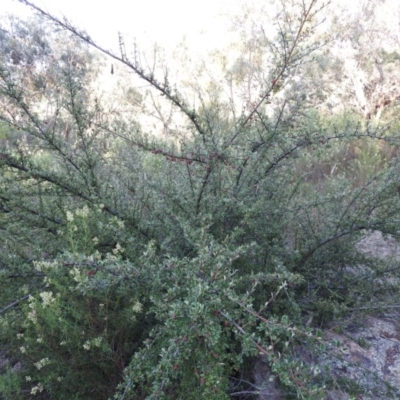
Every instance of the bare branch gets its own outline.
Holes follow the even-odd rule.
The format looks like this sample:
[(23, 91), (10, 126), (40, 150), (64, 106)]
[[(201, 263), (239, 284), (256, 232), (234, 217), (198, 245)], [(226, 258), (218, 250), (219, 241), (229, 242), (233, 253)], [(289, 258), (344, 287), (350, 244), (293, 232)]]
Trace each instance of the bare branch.
[(57, 25), (67, 30), (85, 42), (92, 47), (95, 48), (104, 54), (120, 62), (128, 67), (143, 80), (147, 82), (176, 106), (183, 114), (187, 116), (197, 130), (199, 134), (204, 135), (205, 133), (199, 121), (195, 110), (191, 110), (182, 97), (178, 92), (173, 93), (172, 89), (166, 82), (162, 83), (156, 80), (153, 73), (148, 73), (144, 71), (139, 62), (135, 61), (131, 62), (126, 55), (124, 43), (120, 36), (120, 44), (121, 56), (116, 55), (111, 51), (106, 49), (92, 40), (85, 31), (82, 31), (75, 27), (67, 20), (62, 21), (28, 0), (20, 0), (18, 1), (32, 8)]

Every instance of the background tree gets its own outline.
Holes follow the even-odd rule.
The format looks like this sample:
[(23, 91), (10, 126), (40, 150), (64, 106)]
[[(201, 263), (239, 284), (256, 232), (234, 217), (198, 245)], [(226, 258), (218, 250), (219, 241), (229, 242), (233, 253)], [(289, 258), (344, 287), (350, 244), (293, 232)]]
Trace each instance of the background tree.
[[(390, 1), (366, 1), (349, 8), (347, 3), (337, 0), (326, 5), (323, 19), (316, 21), (307, 21), (303, 34), (312, 34), (312, 42), (315, 47), (311, 57), (306, 62), (303, 58), (294, 72), (285, 77), (285, 91), (291, 90), (292, 96), (298, 96), (302, 102), (329, 114), (342, 113), (350, 109), (355, 113), (379, 121), (383, 110), (396, 109), (398, 97), (398, 84), (396, 76), (398, 44), (398, 8)], [(254, 95), (260, 89), (260, 83), (266, 79), (265, 74), (276, 62), (270, 57), (276, 44), (276, 32), (282, 38), (286, 34), (282, 29), (281, 18), (289, 22), (295, 19), (298, 12), (295, 2), (285, 2), (280, 9), (278, 1), (272, 4), (255, 4), (243, 6), (238, 15), (228, 16), (232, 23), (231, 31), (235, 44), (239, 35), (241, 49), (237, 47), (238, 52), (230, 73), (237, 74), (236, 81), (253, 81), (253, 88), (247, 91)], [(260, 74), (259, 78), (254, 80), (255, 74)], [(254, 53), (255, 48), (258, 53), (255, 57)]]

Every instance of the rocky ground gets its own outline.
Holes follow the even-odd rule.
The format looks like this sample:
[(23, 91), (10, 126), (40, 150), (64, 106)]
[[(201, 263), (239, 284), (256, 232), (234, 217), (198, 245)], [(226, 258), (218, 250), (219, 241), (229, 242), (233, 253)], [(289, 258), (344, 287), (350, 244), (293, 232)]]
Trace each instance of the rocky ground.
[[(385, 312), (374, 315), (370, 315), (359, 321), (351, 321), (346, 326), (342, 326), (341, 330), (331, 329), (325, 331), (324, 339), (340, 341), (341, 346), (336, 353), (336, 357), (326, 356), (320, 356), (316, 357), (307, 353), (304, 349), (299, 349), (299, 357), (311, 367), (314, 365), (327, 366), (331, 372), (333, 381), (337, 383), (337, 389), (326, 392), (324, 400), (379, 400), (400, 399), (400, 306), (394, 305)], [(384, 237), (380, 232), (376, 231), (368, 234), (360, 241), (357, 247), (364, 254), (390, 261), (400, 261), (400, 245), (393, 237)], [(255, 362), (253, 377), (260, 390), (257, 400), (284, 400), (285, 396), (280, 392), (275, 382), (271, 378), (270, 370), (266, 362), (261, 358)], [(350, 381), (354, 381), (367, 390), (364, 394), (357, 393), (357, 388), (353, 389), (354, 395), (344, 393), (343, 388), (349, 389)]]

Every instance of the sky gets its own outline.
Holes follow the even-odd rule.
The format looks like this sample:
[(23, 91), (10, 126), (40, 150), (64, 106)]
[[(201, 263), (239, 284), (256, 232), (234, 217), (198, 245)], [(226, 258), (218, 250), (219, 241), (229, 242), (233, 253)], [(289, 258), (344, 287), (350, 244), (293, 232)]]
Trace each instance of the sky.
[[(128, 40), (136, 38), (138, 42), (157, 43), (164, 47), (175, 46), (185, 34), (194, 46), (198, 46), (200, 50), (213, 40), (222, 42), (227, 34), (226, 28), (222, 26), (220, 14), (231, 8), (236, 4), (236, 0), (204, 0), (200, 1), (188, 0), (120, 0), (103, 1), (93, 0), (32, 0), (35, 4), (56, 15), (63, 15), (77, 26), (86, 30), (93, 39), (97, 40), (105, 47), (116, 49), (118, 45), (118, 31), (122, 32)], [(23, 16), (29, 15), (29, 8), (21, 4), (16, 0), (0, 0), (0, 15), (8, 12)]]
[[(221, 15), (225, 14), (232, 15), (244, 13), (241, 7), (245, 5), (248, 9), (263, 10), (259, 14), (270, 13), (272, 3), (277, 3), (271, 0), (122, 0), (30, 0), (35, 4), (58, 16), (62, 15), (66, 17), (78, 27), (85, 29), (91, 37), (107, 48), (118, 50), (118, 31), (124, 35), (126, 45), (135, 39), (139, 44), (143, 43), (146, 47), (156, 42), (164, 48), (172, 48), (181, 41), (184, 35), (193, 50), (203, 53), (211, 47), (222, 47), (229, 42), (229, 34), (227, 22)], [(29, 8), (23, 5), (16, 0), (0, 0), (0, 15), (9, 12), (24, 16), (30, 13)], [(349, 11), (358, 7), (364, 2), (368, 3), (370, 0), (351, 1), (347, 0), (333, 0), (333, 4), (342, 9)], [(399, 0), (390, 0), (386, 3), (398, 4)], [(255, 12), (255, 18), (261, 17)]]

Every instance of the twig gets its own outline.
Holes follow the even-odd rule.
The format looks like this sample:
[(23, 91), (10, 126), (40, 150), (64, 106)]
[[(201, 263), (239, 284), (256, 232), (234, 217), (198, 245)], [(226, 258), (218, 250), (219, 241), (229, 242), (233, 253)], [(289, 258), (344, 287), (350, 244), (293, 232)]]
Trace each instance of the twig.
[(349, 308), (346, 310), (353, 311), (361, 310), (376, 309), (383, 309), (396, 308), (400, 308), (400, 304), (396, 305), (376, 306), (369, 306), (354, 308)]
[(5, 312), (13, 307), (17, 305), (21, 302), (29, 298), (30, 295), (31, 297), (31, 294), (28, 294), (22, 297), (22, 298), (11, 303), (2, 309), (0, 310), (0, 314), (4, 313)]

